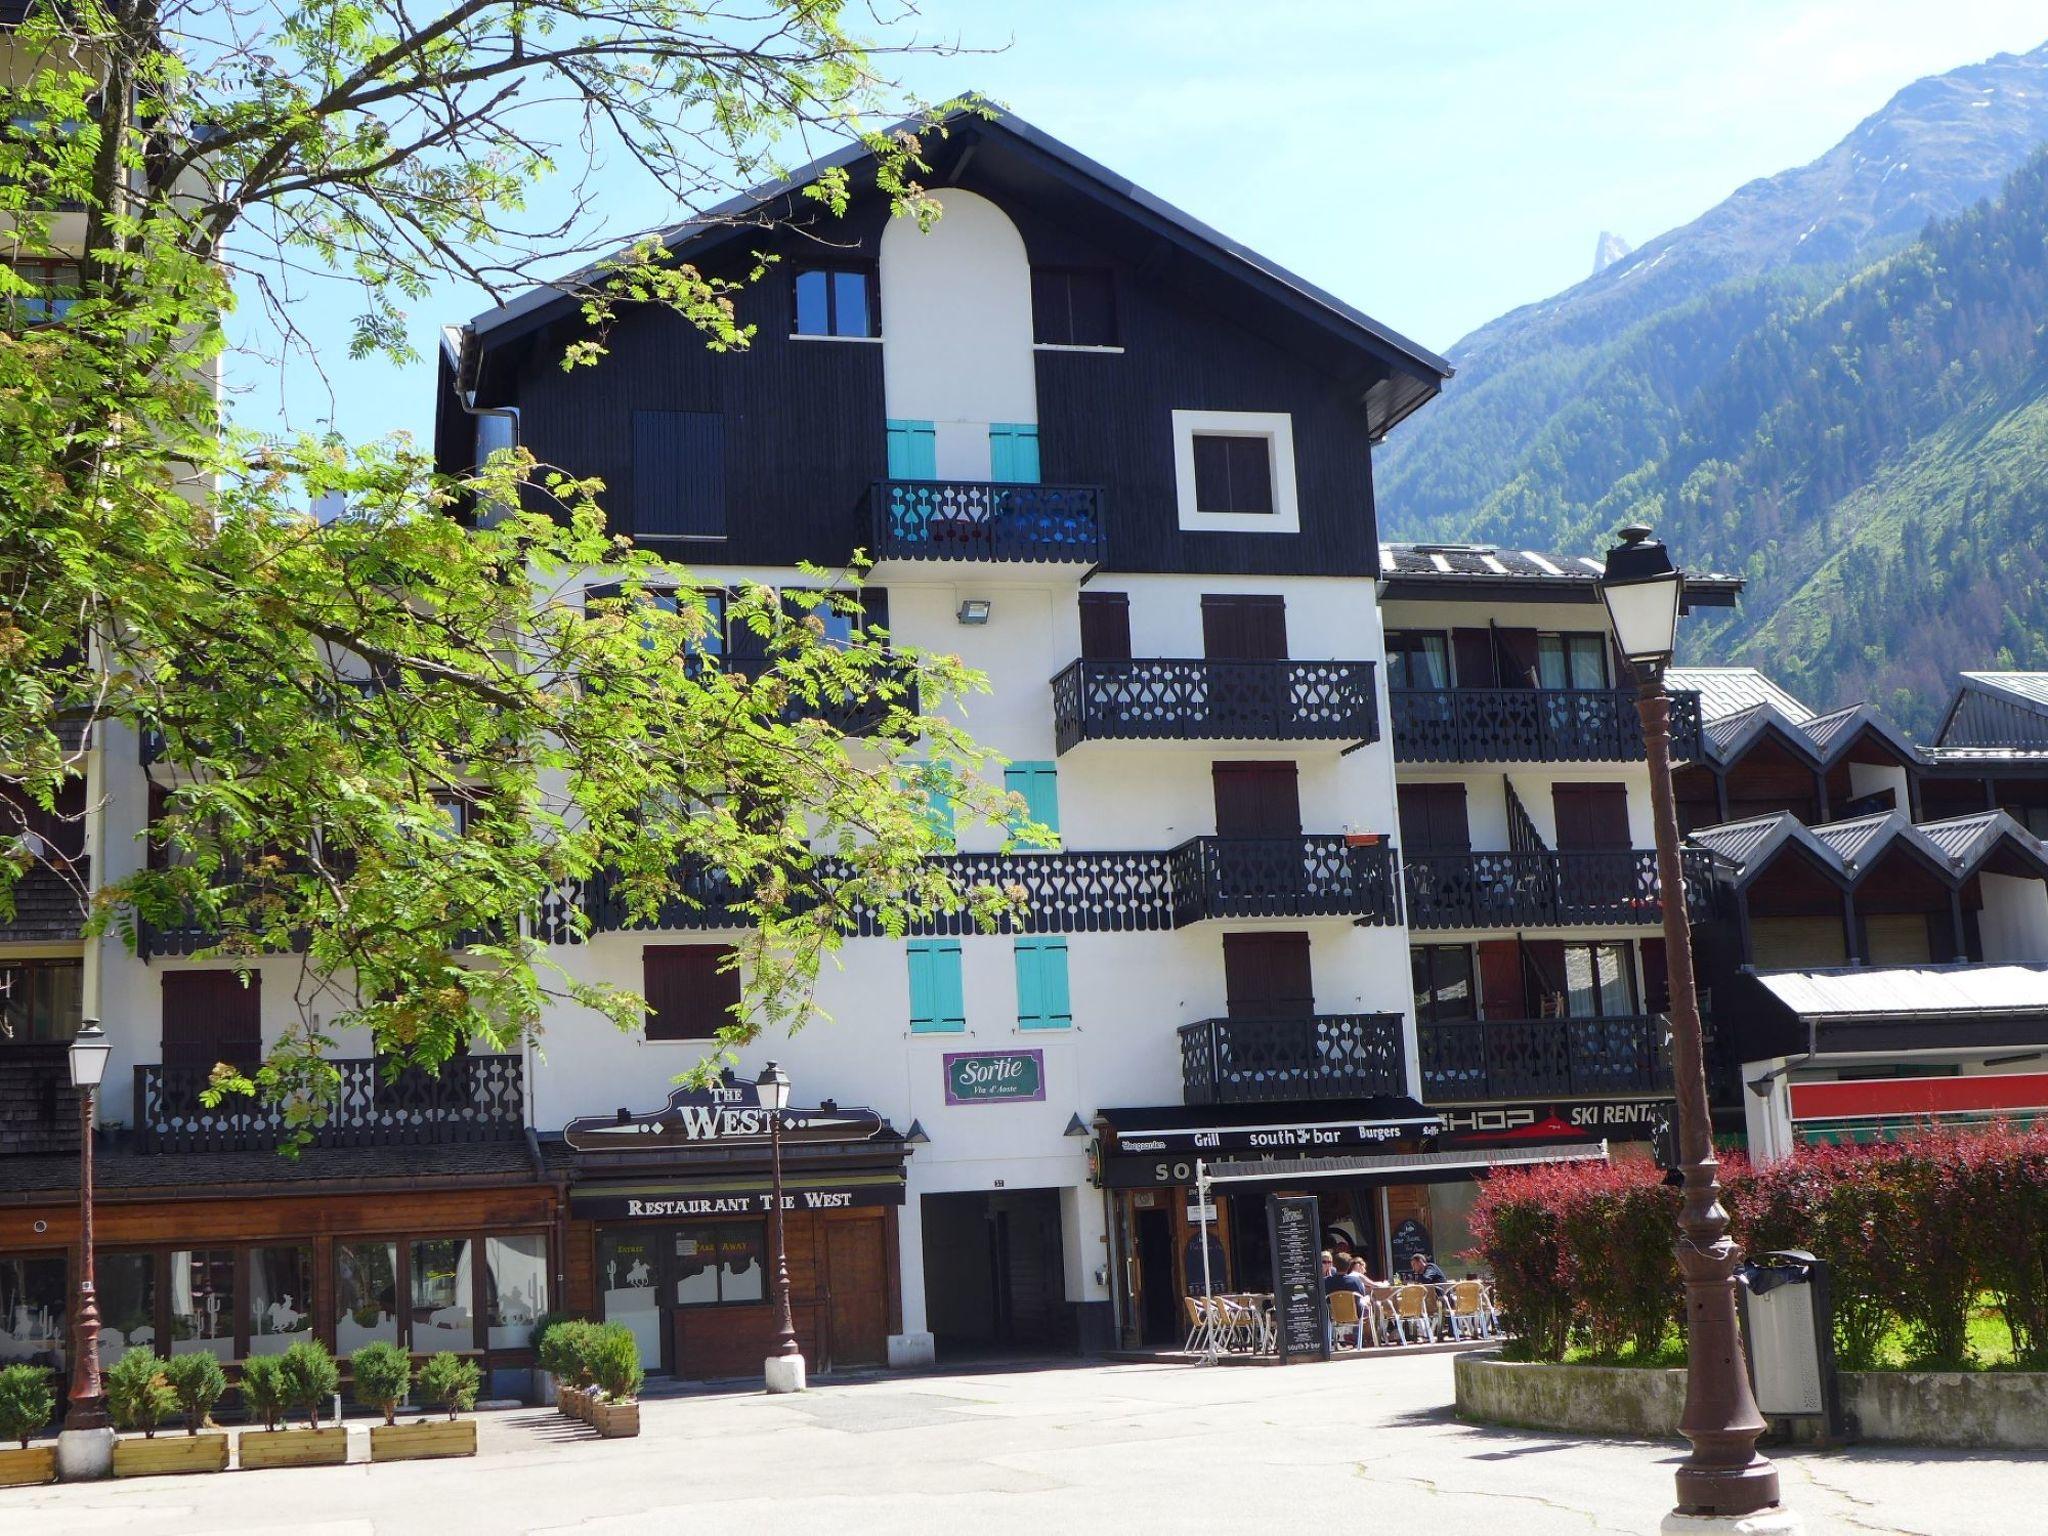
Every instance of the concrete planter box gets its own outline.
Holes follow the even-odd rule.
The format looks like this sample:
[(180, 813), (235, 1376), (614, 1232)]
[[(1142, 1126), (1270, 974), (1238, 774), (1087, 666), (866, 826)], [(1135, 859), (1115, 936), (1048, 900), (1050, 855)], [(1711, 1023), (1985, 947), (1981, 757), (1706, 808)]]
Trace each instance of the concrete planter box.
[(636, 1400), (624, 1402), (593, 1402), (590, 1419), (601, 1437), (610, 1438), (637, 1437), (640, 1432), (640, 1403)]
[(552, 1373), (536, 1369), (531, 1374), (531, 1401), (538, 1406), (552, 1406), (558, 1403), (558, 1385), (556, 1379)]
[(1641, 1438), (1665, 1438), (1677, 1435), (1684, 1402), (1686, 1373), (1684, 1369), (1648, 1369), (1503, 1361), (1492, 1353), (1457, 1355), (1454, 1364), (1457, 1412), (1463, 1418), (1511, 1426)]
[[(1840, 1372), (1838, 1380), (1850, 1440), (1977, 1450), (2048, 1450), (2048, 1372)], [(1645, 1438), (1678, 1438), (1687, 1374), (1684, 1369), (1645, 1369), (1509, 1362), (1491, 1354), (1464, 1354), (1454, 1361), (1458, 1415), (1471, 1420), (1519, 1427)]]
[(0, 1449), (0, 1488), (26, 1486), (53, 1482), (56, 1477), (56, 1451), (54, 1446)]
[(474, 1419), (451, 1420), (443, 1418), (389, 1426), (377, 1425), (370, 1430), (371, 1461), (376, 1462), (466, 1456), (477, 1454), (477, 1425)]
[(111, 1469), (116, 1478), (225, 1471), (229, 1461), (229, 1436), (220, 1433), (184, 1434), (166, 1434), (160, 1438), (122, 1438), (115, 1442)]
[(344, 1465), (347, 1460), (347, 1430), (338, 1425), (316, 1429), (291, 1429), (272, 1431), (248, 1431), (241, 1438), (239, 1460), (244, 1469), (283, 1467)]

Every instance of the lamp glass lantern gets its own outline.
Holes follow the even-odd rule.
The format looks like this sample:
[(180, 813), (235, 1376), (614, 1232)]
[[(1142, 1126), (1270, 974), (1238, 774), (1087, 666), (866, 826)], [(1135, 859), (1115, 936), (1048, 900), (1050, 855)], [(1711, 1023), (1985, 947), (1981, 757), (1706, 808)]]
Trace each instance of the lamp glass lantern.
[(1665, 545), (1652, 538), (1648, 526), (1634, 525), (1620, 531), (1621, 543), (1609, 551), (1600, 587), (1619, 648), (1634, 666), (1656, 670), (1668, 663), (1675, 651), (1677, 625), (1683, 598), (1683, 573), (1673, 565)]
[(69, 1068), (72, 1086), (82, 1089), (97, 1089), (102, 1083), (111, 1053), (111, 1043), (96, 1020), (90, 1019), (84, 1021), (69, 1046)]
[(758, 1100), (762, 1108), (778, 1114), (786, 1108), (790, 1099), (791, 1081), (787, 1073), (771, 1060), (757, 1079)]

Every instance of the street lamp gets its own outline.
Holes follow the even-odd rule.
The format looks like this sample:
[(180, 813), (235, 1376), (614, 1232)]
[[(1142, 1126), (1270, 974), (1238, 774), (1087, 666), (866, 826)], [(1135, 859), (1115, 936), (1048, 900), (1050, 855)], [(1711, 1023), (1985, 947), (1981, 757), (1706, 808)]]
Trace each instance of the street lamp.
[(1677, 1502), (1665, 1530), (1712, 1529), (1748, 1516), (1750, 1527), (1797, 1529), (1797, 1519), (1781, 1509), (1778, 1472), (1754, 1447), (1765, 1426), (1750, 1389), (1738, 1321), (1735, 1272), (1741, 1256), (1728, 1234), (1712, 1140), (1701, 1031), (1671, 773), (1669, 700), (1663, 674), (1673, 655), (1684, 577), (1647, 526), (1623, 528), (1620, 545), (1608, 552), (1601, 590), (1619, 648), (1635, 672), (1650, 781), (1666, 955), (1682, 1196), (1676, 1251), (1684, 1286), (1688, 1366), (1687, 1395), (1680, 1427), (1693, 1447), (1676, 1471)]
[(69, 1481), (105, 1476), (110, 1471), (113, 1435), (108, 1419), (99, 1370), (99, 1322), (94, 1283), (93, 1164), (96, 1094), (105, 1073), (112, 1047), (96, 1019), (85, 1019), (69, 1047), (70, 1082), (80, 1093), (81, 1145), (80, 1184), (80, 1270), (75, 1303), (72, 1381), (64, 1427), (58, 1439), (59, 1473)]
[(767, 1115), (770, 1141), (772, 1198), (770, 1238), (773, 1251), (773, 1279), (776, 1331), (775, 1353), (764, 1361), (765, 1388), (771, 1393), (785, 1393), (805, 1390), (805, 1365), (797, 1339), (790, 1302), (788, 1262), (784, 1237), (783, 1189), (780, 1138), (781, 1120), (790, 1100), (790, 1077), (774, 1062), (768, 1063), (757, 1080), (758, 1102)]

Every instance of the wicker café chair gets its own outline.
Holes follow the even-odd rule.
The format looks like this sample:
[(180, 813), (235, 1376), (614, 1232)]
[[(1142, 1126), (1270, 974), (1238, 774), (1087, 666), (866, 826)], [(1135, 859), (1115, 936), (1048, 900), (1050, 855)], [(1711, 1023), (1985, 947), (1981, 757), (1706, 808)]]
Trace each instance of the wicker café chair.
[(1453, 1338), (1483, 1338), (1490, 1332), (1484, 1285), (1479, 1280), (1464, 1280), (1453, 1283), (1449, 1290), (1448, 1316)]
[(1430, 1286), (1412, 1285), (1401, 1285), (1394, 1293), (1392, 1303), (1398, 1334), (1402, 1343), (1407, 1343), (1410, 1327), (1414, 1329), (1417, 1342), (1430, 1343), (1433, 1334), (1432, 1295)]
[(1367, 1317), (1359, 1296), (1349, 1290), (1336, 1290), (1329, 1295), (1330, 1318), (1336, 1343), (1341, 1347), (1344, 1330), (1352, 1330), (1354, 1339), (1353, 1348), (1363, 1349), (1366, 1343)]
[(1184, 1296), (1184, 1314), (1188, 1329), (1183, 1348), (1183, 1353), (1194, 1353), (1206, 1348), (1205, 1336), (1209, 1325), (1207, 1316), (1201, 1300), (1193, 1295)]

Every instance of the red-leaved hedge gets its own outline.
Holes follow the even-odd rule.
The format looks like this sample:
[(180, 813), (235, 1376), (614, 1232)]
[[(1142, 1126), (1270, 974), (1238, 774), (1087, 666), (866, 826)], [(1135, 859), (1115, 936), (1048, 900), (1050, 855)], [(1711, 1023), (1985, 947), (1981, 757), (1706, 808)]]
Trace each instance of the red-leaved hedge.
[[(1989, 1293), (2010, 1326), (2018, 1365), (2048, 1370), (2048, 1125), (2021, 1132), (2002, 1125), (1974, 1133), (1928, 1131), (1886, 1146), (1806, 1148), (1789, 1161), (1755, 1169), (1733, 1158), (1721, 1170), (1733, 1234), (1747, 1253), (1799, 1247), (1828, 1260), (1832, 1273), (1838, 1358), (1845, 1369), (1869, 1368), (1886, 1334), (1902, 1329), (1911, 1363), (1955, 1368), (1969, 1363), (1967, 1316), (1979, 1296)], [(1522, 1356), (1556, 1360), (1575, 1343), (1603, 1356), (1653, 1351), (1679, 1324), (1682, 1294), (1672, 1252), (1679, 1195), (1648, 1162), (1558, 1164), (1502, 1171), (1488, 1179), (1473, 1210), (1474, 1256), (1488, 1267)]]

